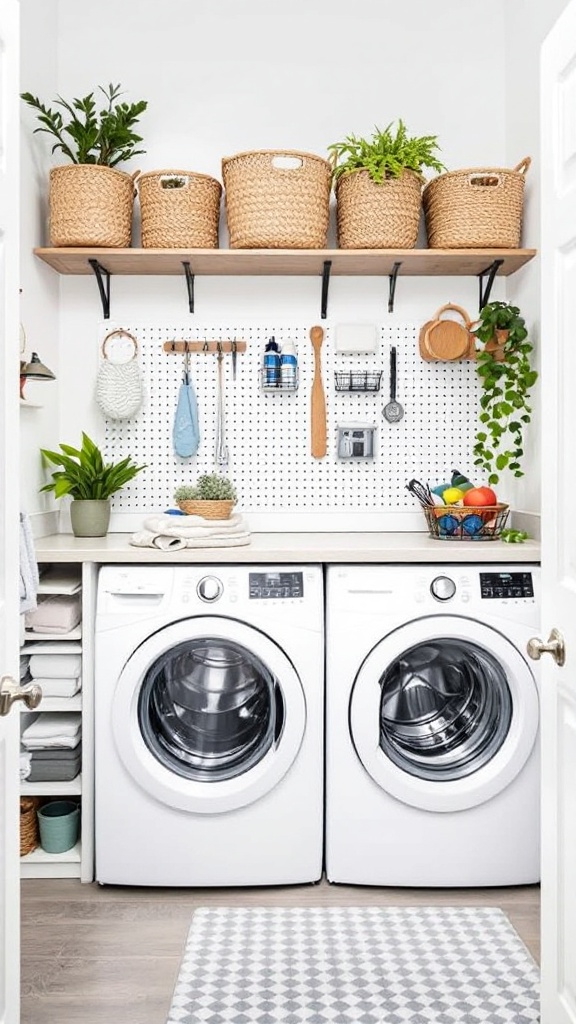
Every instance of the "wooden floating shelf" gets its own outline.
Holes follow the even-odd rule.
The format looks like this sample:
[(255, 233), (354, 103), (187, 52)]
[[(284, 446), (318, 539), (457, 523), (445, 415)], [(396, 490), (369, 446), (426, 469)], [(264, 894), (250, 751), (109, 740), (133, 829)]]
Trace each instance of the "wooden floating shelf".
[(328, 250), (293, 250), (277, 249), (263, 250), (201, 249), (35, 248), (34, 254), (62, 275), (93, 275), (93, 269), (88, 260), (95, 259), (109, 274), (170, 276), (183, 274), (183, 263), (188, 262), (193, 275), (238, 276), (322, 276), (325, 262), (330, 261), (331, 276), (388, 276), (394, 272), (394, 265), (400, 262), (399, 276), (460, 276), (481, 275), (497, 260), (502, 262), (497, 271), (498, 276), (507, 276), (516, 272), (536, 255), (536, 249), (486, 249)]

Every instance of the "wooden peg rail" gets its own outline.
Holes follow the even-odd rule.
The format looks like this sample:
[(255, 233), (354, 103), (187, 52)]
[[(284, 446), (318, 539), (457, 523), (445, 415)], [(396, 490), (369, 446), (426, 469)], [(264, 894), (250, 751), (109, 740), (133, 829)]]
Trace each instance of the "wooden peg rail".
[(215, 340), (207, 341), (195, 341), (175, 340), (163, 342), (163, 350), (168, 353), (216, 353), (220, 352), (225, 353), (230, 353), (234, 351), (241, 353), (246, 351), (247, 345), (246, 341), (219, 341)]

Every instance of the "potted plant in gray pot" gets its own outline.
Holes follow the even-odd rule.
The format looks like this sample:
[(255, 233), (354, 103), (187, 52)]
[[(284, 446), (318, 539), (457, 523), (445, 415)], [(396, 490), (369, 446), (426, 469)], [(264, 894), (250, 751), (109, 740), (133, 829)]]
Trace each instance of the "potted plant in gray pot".
[(105, 463), (101, 452), (95, 443), (83, 431), (81, 448), (77, 449), (65, 444), (60, 444), (61, 453), (41, 448), (41, 454), (49, 464), (60, 467), (52, 472), (52, 481), (42, 487), (40, 491), (52, 491), (57, 498), (69, 495), (72, 499), (70, 510), (73, 534), (78, 537), (103, 536), (107, 533), (110, 519), (110, 497), (146, 467), (136, 465), (129, 456), (116, 463)]
[(62, 109), (53, 109), (29, 92), (21, 93), (21, 99), (36, 111), (40, 126), (33, 131), (49, 134), (55, 140), (51, 152), (60, 151), (70, 163), (51, 168), (49, 195), (50, 217), (50, 245), (57, 247), (73, 246), (86, 247), (129, 247), (131, 243), (132, 215), (135, 191), (134, 180), (139, 172), (130, 175), (116, 167), (145, 151), (136, 147), (143, 139), (133, 128), (148, 105), (145, 100), (130, 104), (120, 101), (120, 85), (110, 84), (106, 87), (98, 86), (107, 104), (98, 112), (93, 92), (69, 102), (58, 96), (53, 102)]
[(400, 118), (394, 131), (392, 122), (383, 130), (376, 127), (371, 138), (367, 139), (351, 134), (343, 140), (328, 147), (331, 157), (337, 205), (338, 245), (343, 248), (412, 248), (416, 245), (422, 205), (423, 168), (428, 167), (439, 172), (446, 169), (434, 153), (439, 149), (436, 136), (410, 136), (404, 123)]

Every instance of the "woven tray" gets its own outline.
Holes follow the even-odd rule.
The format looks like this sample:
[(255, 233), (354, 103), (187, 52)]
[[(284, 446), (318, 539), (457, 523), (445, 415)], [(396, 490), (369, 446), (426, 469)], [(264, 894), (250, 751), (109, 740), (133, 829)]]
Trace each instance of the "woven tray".
[(222, 187), (216, 179), (204, 174), (179, 170), (160, 170), (143, 173), (138, 180), (138, 186), (141, 214), (141, 235), (143, 248), (217, 248)]
[(525, 175), (532, 161), (527, 156), (514, 169), (496, 168), (471, 168), (442, 174), (428, 183), (422, 192), (429, 246), (435, 248), (516, 248), (520, 246), (525, 182)]
[(129, 247), (131, 243), (132, 217), (135, 192), (134, 181), (139, 171), (132, 175), (101, 165), (72, 164), (52, 168), (50, 172), (50, 244), (55, 247)]
[(246, 151), (222, 160), (222, 172), (225, 189), (225, 205), (231, 248), (325, 248), (329, 219), (329, 205), (331, 185), (331, 166), (325, 159), (312, 154), (289, 150)]
[(366, 170), (357, 170), (340, 176), (336, 184), (338, 244), (341, 248), (351, 249), (360, 248), (414, 248), (417, 241), (421, 210), (422, 178), (412, 171), (406, 171), (397, 178), (386, 178), (380, 183), (374, 181)]

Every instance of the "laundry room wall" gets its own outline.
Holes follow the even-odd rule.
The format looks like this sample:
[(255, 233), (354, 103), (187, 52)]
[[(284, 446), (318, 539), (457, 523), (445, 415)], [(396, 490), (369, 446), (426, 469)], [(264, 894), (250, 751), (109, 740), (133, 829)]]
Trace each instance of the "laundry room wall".
[[(414, 134), (437, 134), (447, 168), (513, 163), (523, 155), (510, 135), (513, 107), (505, 104), (510, 33), (519, 27), (507, 19), (504, 0), (487, 0), (478, 18), (459, 0), (449, 0), (435, 7), (433, 18), (426, 0), (408, 0), (402, 5), (383, 5), (377, 0), (359, 0), (352, 15), (335, 10), (328, 0), (298, 0), (284, 8), (259, 0), (190, 3), (179, 0), (160, 6), (155, 0), (101, 1), (96, 8), (78, 0), (57, 0), (58, 21), (57, 86), (62, 96), (83, 95), (97, 85), (121, 81), (129, 100), (147, 99), (150, 106), (140, 121), (146, 153), (126, 169), (190, 169), (221, 177), (221, 157), (248, 149), (297, 149), (326, 155), (328, 145), (351, 132), (362, 136), (401, 117)], [(106, 427), (93, 399), (99, 342), (105, 329), (116, 324), (146, 327), (177, 323), (183, 327), (209, 323), (286, 320), (306, 326), (319, 321), (320, 282), (312, 278), (196, 278), (196, 314), (189, 314), (184, 279), (172, 277), (113, 277), (111, 322), (104, 326), (95, 280), (90, 277), (57, 277), (49, 268), (42, 268), (43, 279), (56, 279), (60, 296), (59, 439), (73, 443), (83, 428), (102, 441)], [(388, 281), (375, 278), (332, 278), (326, 326), (355, 321), (376, 322), (381, 330), (424, 323), (445, 301), (459, 302), (473, 314), (477, 309), (479, 287), (475, 278), (398, 278), (394, 313), (387, 313)], [(42, 45), (42, 27), (27, 16), (23, 45), (31, 55)], [(535, 155), (537, 125), (527, 128), (523, 149)], [(498, 279), (491, 298), (504, 297), (510, 284)], [(36, 243), (46, 242), (45, 223), (38, 216)], [(526, 244), (538, 246), (537, 227), (531, 222)], [(37, 10), (34, 0), (21, 0), (24, 11)], [(221, 245), (228, 245), (224, 216), (221, 225)], [(301, 420), (293, 428), (305, 432), (309, 425)], [(527, 491), (531, 506), (536, 508), (534, 491)], [(37, 190), (38, 180), (29, 180), (28, 188)], [(299, 358), (312, 359), (304, 346)], [(32, 111), (24, 119), (30, 132)], [(36, 135), (34, 146), (48, 145)], [(56, 94), (47, 82), (47, 96)], [(531, 173), (528, 191), (537, 179)]]

